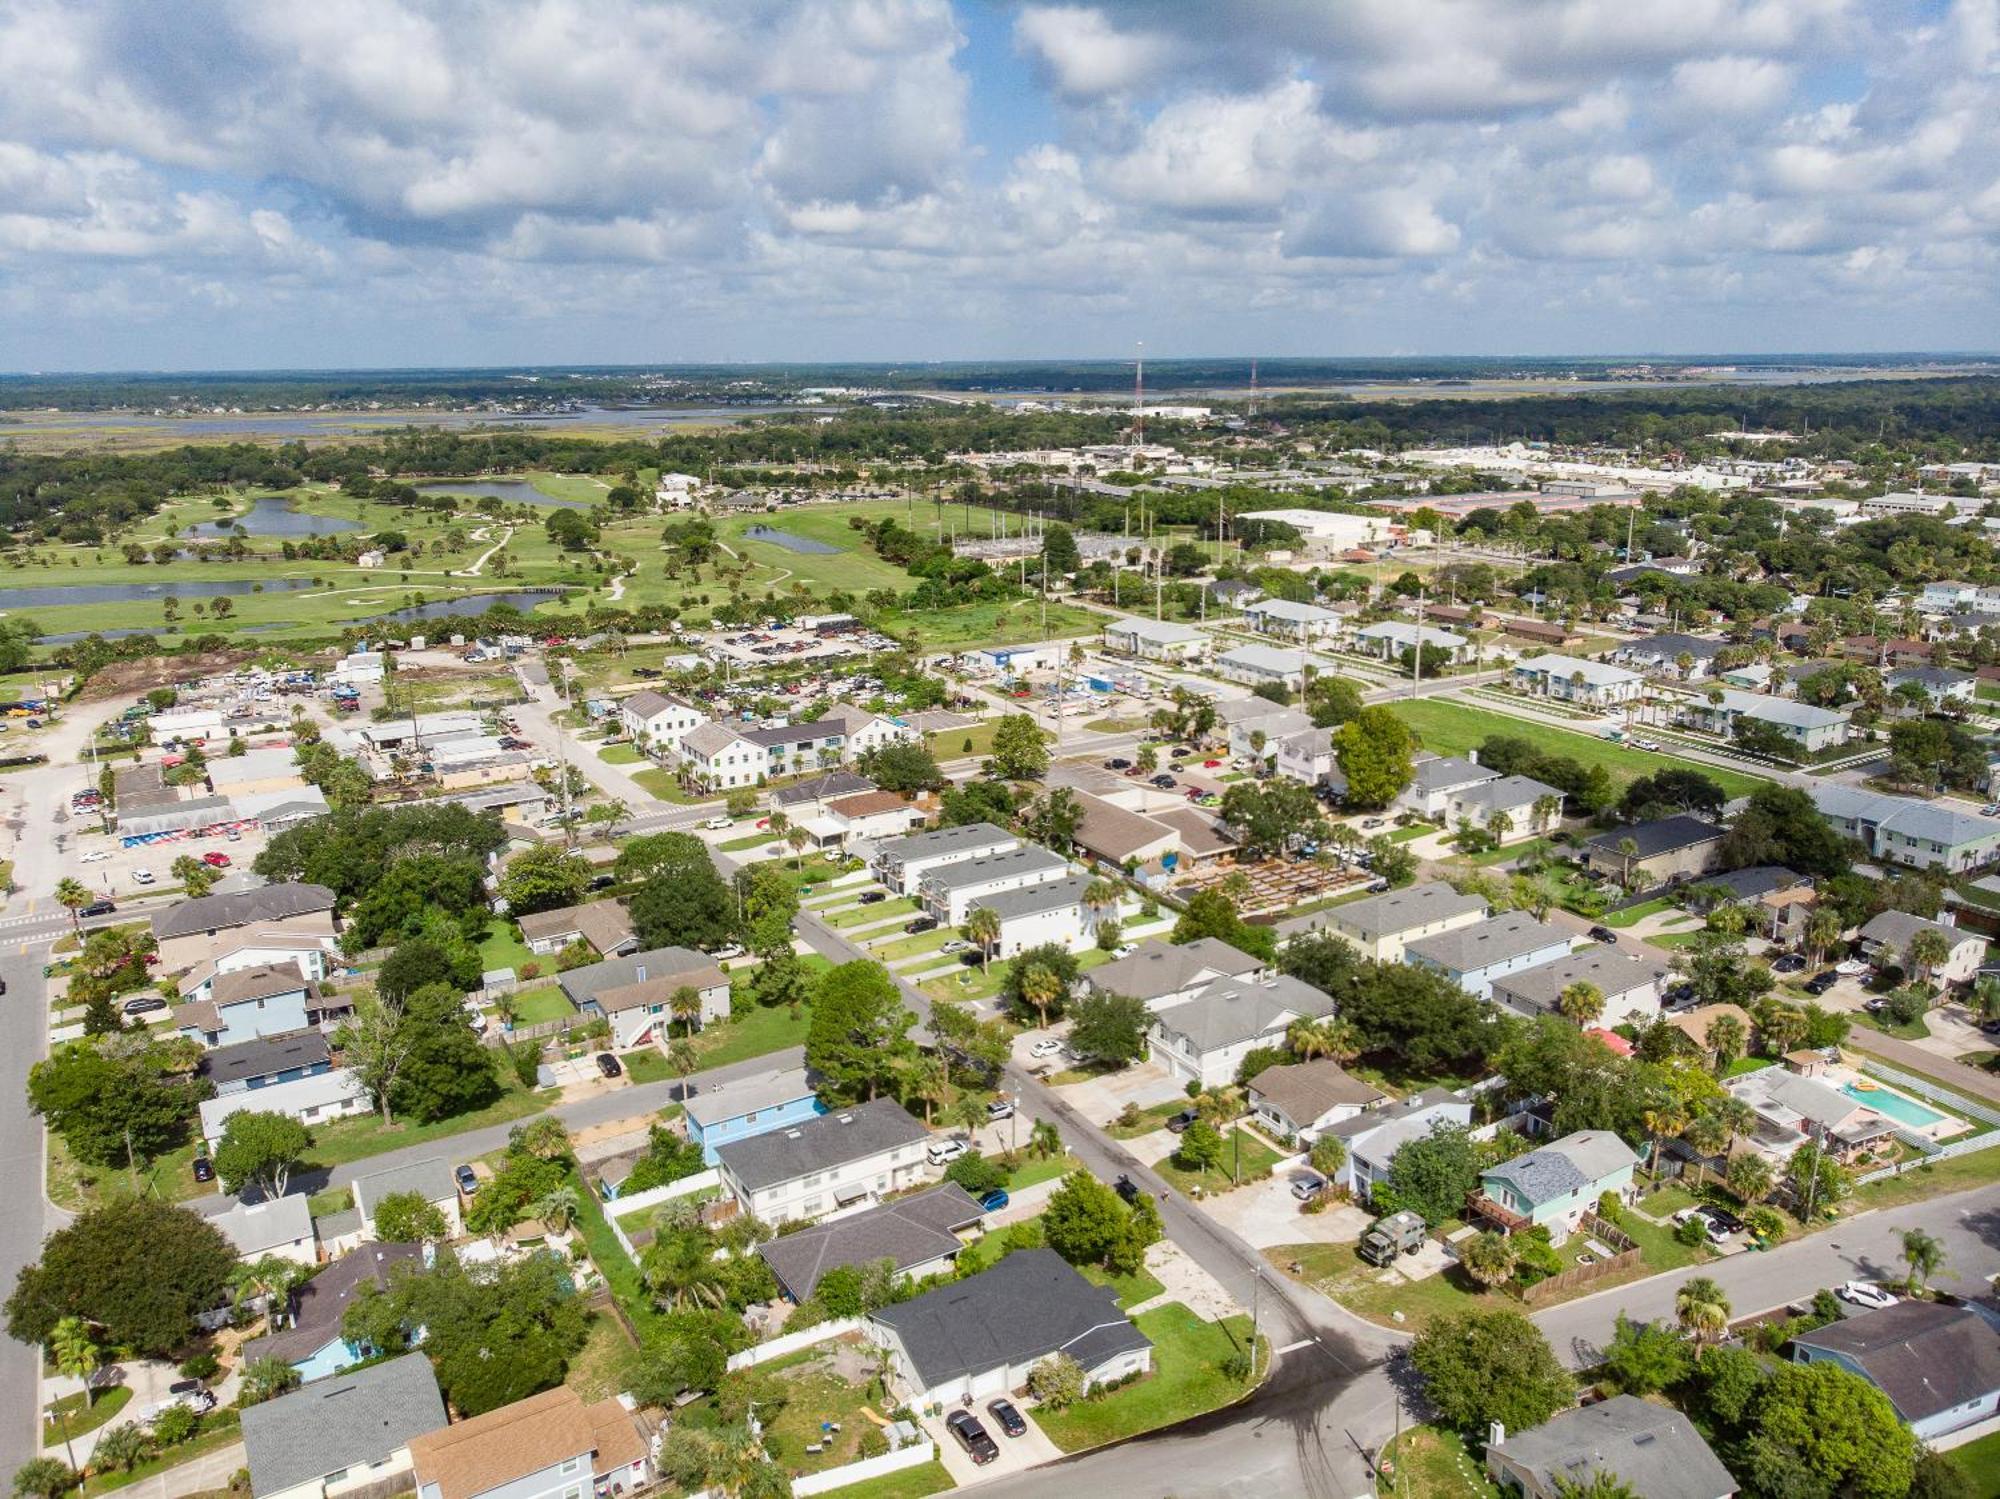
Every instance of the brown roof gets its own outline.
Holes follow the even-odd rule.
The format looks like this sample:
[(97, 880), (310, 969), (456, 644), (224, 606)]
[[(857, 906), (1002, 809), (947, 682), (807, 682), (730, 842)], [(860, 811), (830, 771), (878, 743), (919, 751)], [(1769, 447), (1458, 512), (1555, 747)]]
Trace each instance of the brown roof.
[(294, 965), (264, 965), (217, 975), (212, 988), (213, 1002), (219, 1007), (313, 989)]
[(1192, 808), (1175, 808), (1154, 815), (1156, 819), (1172, 828), (1179, 834), (1183, 851), (1199, 859), (1238, 847), (1214, 819)]
[(826, 810), (851, 819), (862, 818), (900, 810), (910, 810), (910, 803), (897, 794), (878, 790), (843, 797), (826, 803)]
[(213, 1001), (200, 1001), (180, 1005), (173, 1012), (174, 1022), (181, 1028), (194, 1028), (205, 1032), (219, 1030), (221, 1023), (219, 1013)]
[(524, 940), (535, 941), (577, 932), (602, 954), (606, 954), (634, 937), (634, 928), (626, 908), (619, 901), (602, 901), (521, 916), (518, 921)]
[(662, 978), (654, 978), (601, 990), (593, 998), (606, 1015), (655, 1004), (666, 1004), (671, 995), (682, 987), (691, 987), (700, 992), (729, 987), (729, 981), (718, 967), (711, 966), (678, 973)]
[(1733, 1016), (1742, 1026), (1745, 1040), (1751, 1035), (1754, 1024), (1749, 1014), (1738, 1005), (1724, 1003), (1703, 1005), (1684, 1013), (1665, 1015), (1666, 1022), (1680, 1030), (1696, 1048), (1707, 1050), (1707, 1030), (1712, 1021), (1722, 1015)]
[(1505, 633), (1533, 639), (1562, 641), (1581, 638), (1577, 631), (1551, 622), (1534, 620), (1509, 619), (1504, 621), (1502, 627)]
[(1262, 1070), (1249, 1086), (1251, 1093), (1266, 1098), (1296, 1124), (1309, 1124), (1339, 1104), (1365, 1108), (1383, 1100), (1387, 1096), (1373, 1086), (1349, 1074), (1339, 1064), (1324, 1058), (1305, 1063), (1276, 1065)]
[(1178, 842), (1178, 830), (1150, 816), (1130, 811), (1100, 797), (1084, 793), (1076, 797), (1084, 813), (1075, 835), (1077, 845), (1093, 855), (1119, 863), (1161, 842)]
[(588, 1406), (567, 1386), (559, 1387), (410, 1440), (417, 1488), (436, 1483), (443, 1499), (471, 1499), (586, 1452), (593, 1453), (592, 1476), (603, 1476), (643, 1458), (646, 1448), (629, 1414), (612, 1398)]

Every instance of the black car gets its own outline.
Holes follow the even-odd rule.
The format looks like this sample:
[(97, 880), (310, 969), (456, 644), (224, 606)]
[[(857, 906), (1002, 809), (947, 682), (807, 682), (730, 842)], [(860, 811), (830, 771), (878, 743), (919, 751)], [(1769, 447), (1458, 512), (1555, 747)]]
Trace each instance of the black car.
[(108, 900), (100, 900), (85, 906), (78, 913), (80, 917), (93, 917), (114, 914), (116, 910), (115, 904)]
[(997, 1399), (988, 1403), (987, 1410), (1007, 1437), (1014, 1438), (1024, 1435), (1027, 1430), (1025, 1420), (1009, 1400)]
[(1129, 1204), (1135, 1202), (1140, 1195), (1141, 1189), (1131, 1179), (1128, 1175), (1121, 1174), (1114, 1183), (1114, 1189), (1122, 1200)]
[(907, 934), (914, 935), (925, 933), (935, 930), (939, 924), (936, 918), (928, 916), (919, 916), (904, 925), (903, 929)]
[(1601, 924), (1590, 928), (1587, 934), (1591, 940), (1606, 944), (1615, 944), (1618, 939), (1616, 933)]
[(856, 904), (865, 905), (871, 905), (884, 902), (887, 898), (886, 892), (878, 891), (867, 891), (858, 896)]
[(589, 884), (589, 889), (593, 891), (603, 890), (616, 883), (616, 875), (609, 873), (602, 873), (593, 877)]
[(1733, 1213), (1723, 1208), (1708, 1206), (1703, 1206), (1701, 1215), (1717, 1230), (1724, 1236), (1742, 1231), (1744, 1227), (1743, 1220)]
[(961, 1410), (950, 1413), (945, 1424), (976, 1465), (984, 1465), (993, 1461), (1000, 1455), (998, 1447), (979, 1421), (970, 1411)]
[(214, 1180), (215, 1170), (209, 1158), (204, 1155), (198, 1155), (192, 1159), (192, 1171), (197, 1182), (206, 1183)]
[(165, 1010), (168, 1006), (164, 999), (156, 995), (147, 995), (142, 994), (133, 997), (125, 1001), (122, 1007), (124, 1014), (135, 1015)]
[(1151, 777), (1151, 784), (1161, 789), (1174, 789), (1178, 783), (1172, 774), (1162, 773)]
[(1694, 986), (1689, 983), (1679, 983), (1669, 988), (1662, 997), (1669, 1008), (1692, 1003), (1696, 997)]
[(1830, 969), (1822, 972), (1806, 982), (1803, 986), (1807, 993), (1817, 996), (1825, 994), (1839, 982), (1839, 976), (1836, 970)]
[(1195, 1109), (1185, 1109), (1166, 1120), (1166, 1127), (1170, 1132), (1178, 1134), (1183, 1132), (1200, 1117)]
[(622, 1076), (624, 1070), (617, 1057), (609, 1052), (596, 1055), (596, 1064), (601, 1074), (609, 1080)]
[(1796, 954), (1784, 954), (1771, 963), (1772, 972), (1782, 974), (1790, 974), (1804, 971), (1807, 966), (1804, 957)]
[(1128, 758), (1117, 757), (1108, 759), (1103, 763), (1106, 770), (1122, 771), (1130, 768), (1132, 762)]

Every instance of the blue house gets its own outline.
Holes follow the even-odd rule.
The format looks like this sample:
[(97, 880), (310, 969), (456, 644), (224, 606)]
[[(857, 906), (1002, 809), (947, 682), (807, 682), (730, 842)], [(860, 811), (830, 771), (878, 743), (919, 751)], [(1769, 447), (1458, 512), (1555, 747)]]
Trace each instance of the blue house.
[(1494, 980), (1562, 959), (1571, 953), (1569, 933), (1520, 911), (1513, 911), (1482, 921), (1405, 944), (1405, 962), (1442, 973), (1478, 999), (1490, 999)]
[(755, 1077), (728, 1084), (685, 1101), (685, 1117), (689, 1139), (702, 1147), (705, 1164), (716, 1165), (719, 1146), (792, 1126), (827, 1112), (826, 1106), (817, 1098), (802, 1067), (771, 1075)]
[(353, 1012), (352, 1000), (323, 993), (292, 964), (273, 964), (216, 975), (209, 1000), (180, 1005), (175, 1016), (181, 1036), (199, 1040), (205, 1047), (219, 1048), (306, 1029), (332, 1029)]
[(292, 1292), (285, 1327), (243, 1344), (244, 1367), (258, 1359), (276, 1358), (298, 1372), (304, 1384), (330, 1376), (374, 1356), (374, 1350), (348, 1341), (342, 1334), (342, 1318), (363, 1285), (385, 1288), (400, 1265), (413, 1267), (404, 1273), (421, 1273), (426, 1267), (426, 1252), (422, 1245), (371, 1243), (333, 1262)]
[(212, 1083), (218, 1097), (265, 1088), (332, 1071), (331, 1051), (326, 1036), (314, 1028), (260, 1037), (203, 1053), (196, 1074)]

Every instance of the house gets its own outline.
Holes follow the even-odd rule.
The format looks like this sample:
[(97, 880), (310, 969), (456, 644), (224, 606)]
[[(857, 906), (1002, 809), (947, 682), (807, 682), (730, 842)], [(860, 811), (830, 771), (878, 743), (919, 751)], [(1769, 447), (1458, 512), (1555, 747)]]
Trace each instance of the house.
[(1510, 1232), (1532, 1227), (1546, 1227), (1552, 1242), (1562, 1244), (1607, 1191), (1629, 1198), (1637, 1155), (1619, 1136), (1609, 1130), (1579, 1131), (1483, 1171), (1473, 1209), (1496, 1220)]
[(1022, 844), (1010, 850), (935, 867), (924, 876), (917, 896), (927, 913), (945, 925), (960, 926), (972, 905), (989, 897), (1063, 879), (1072, 871), (1069, 860), (1038, 844)]
[(1425, 648), (1445, 651), (1451, 663), (1461, 661), (1473, 648), (1472, 641), (1454, 632), (1402, 621), (1386, 621), (1359, 629), (1355, 635), (1356, 649), (1388, 661), (1398, 661), (1420, 641)]
[(1198, 1081), (1205, 1087), (1222, 1087), (1234, 1082), (1245, 1057), (1258, 1046), (1278, 1044), (1294, 1020), (1324, 1018), (1335, 1010), (1331, 997), (1290, 975), (1274, 974), (1254, 982), (1231, 978), (1218, 979), (1179, 1004), (1155, 1008), (1148, 1036), (1149, 1058), (1167, 1068), (1178, 1081)]
[(987, 822), (927, 830), (878, 845), (872, 866), (878, 878), (895, 894), (915, 898), (925, 875), (958, 862), (988, 857), (1019, 847), (1021, 839)]
[(296, 1192), (275, 1199), (254, 1203), (233, 1201), (227, 1209), (207, 1220), (229, 1240), (243, 1264), (271, 1257), (314, 1268), (318, 1265), (319, 1246), (306, 1194)]
[(1119, 1308), (1116, 1290), (1092, 1285), (1050, 1249), (1025, 1249), (1006, 1256), (986, 1270), (871, 1314), (873, 1338), (888, 1352), (892, 1375), (910, 1406), (984, 1400), (1024, 1387), (1034, 1365), (1058, 1353), (1066, 1354), (1083, 1368), (1087, 1388), (1150, 1370), (1152, 1345)]
[(306, 1383), (331, 1376), (372, 1356), (370, 1349), (346, 1341), (342, 1328), (345, 1312), (363, 1285), (385, 1290), (397, 1266), (424, 1267), (424, 1249), (420, 1245), (377, 1243), (336, 1258), (311, 1279), (291, 1290), (285, 1327), (244, 1343), (240, 1352), (245, 1365), (271, 1357), (295, 1370)]
[(355, 1208), (360, 1215), (361, 1236), (365, 1239), (376, 1238), (375, 1212), (383, 1198), (393, 1195), (414, 1193), (443, 1213), (450, 1237), (457, 1237), (462, 1231), (460, 1195), (449, 1164), (444, 1157), (430, 1157), (422, 1160), (355, 1177), (352, 1186)]
[(773, 776), (785, 776), (837, 765), (845, 758), (846, 739), (844, 723), (840, 718), (830, 722), (823, 719), (804, 723), (774, 725), (741, 731), (742, 738), (761, 747), (766, 755), (766, 774)]
[(1153, 937), (1137, 943), (1129, 954), (1083, 974), (1082, 982), (1094, 992), (1138, 999), (1155, 1011), (1188, 999), (1218, 980), (1228, 977), (1254, 983), (1265, 975), (1264, 962), (1216, 938), (1204, 937), (1183, 945), (1173, 945)]
[(1241, 579), (1225, 579), (1207, 585), (1208, 595), (1214, 603), (1224, 608), (1240, 611), (1263, 596), (1263, 590), (1253, 582)]
[(1747, 1046), (1755, 1032), (1754, 1021), (1747, 1011), (1736, 1005), (1727, 1003), (1713, 1003), (1663, 1016), (1665, 1022), (1680, 1032), (1696, 1053), (1712, 1057), (1714, 1049), (1708, 1042), (1709, 1030), (1715, 1020), (1725, 1017), (1733, 1020), (1740, 1028), (1742, 1043)]
[(619, 713), (626, 736), (635, 746), (655, 755), (679, 753), (682, 737), (708, 720), (704, 713), (680, 699), (651, 690), (642, 690), (621, 702)]
[(339, 1499), (343, 1494), (379, 1493), (411, 1470), (410, 1440), (447, 1425), (444, 1405), (428, 1358), (415, 1352), (347, 1375), (325, 1380), (243, 1410), (241, 1428), (253, 1499)]
[(1180, 848), (1180, 836), (1176, 829), (1150, 816), (1127, 809), (1100, 796), (1079, 791), (1075, 798), (1083, 814), (1073, 840), (1079, 852), (1114, 867), (1137, 869), (1157, 862), (1170, 869), (1179, 861), (1173, 858)]
[(853, 758), (893, 743), (916, 743), (921, 737), (914, 727), (850, 703), (836, 702), (828, 707), (815, 722), (817, 726), (840, 736), (842, 754), (847, 758)]
[(1312, 787), (1328, 787), (1334, 794), (1344, 796), (1347, 789), (1346, 777), (1339, 768), (1333, 728), (1307, 728), (1278, 739), (1275, 768), (1279, 775)]
[(1228, 730), (1228, 743), (1231, 754), (1241, 759), (1267, 761), (1275, 758), (1279, 742), (1288, 736), (1308, 731), (1315, 726), (1305, 713), (1271, 704), (1262, 704), (1268, 711), (1257, 712), (1231, 720)]
[(217, 1047), (313, 1027), (332, 1029), (353, 1013), (352, 998), (322, 993), (318, 985), (301, 977), (298, 969), (290, 965), (271, 965), (219, 974), (212, 980), (209, 999), (179, 1006), (173, 1016), (181, 1035), (201, 1041), (204, 1046)]
[(1944, 961), (1926, 970), (1928, 980), (1942, 985), (1971, 983), (1977, 976), (1986, 953), (1986, 939), (1979, 934), (1958, 927), (1924, 919), (1904, 912), (1891, 910), (1877, 913), (1858, 932), (1858, 951), (1879, 969), (1898, 967), (1914, 977), (1918, 967), (1911, 960), (1911, 943), (1923, 932), (1934, 932), (1943, 939), (1949, 956)]
[(1282, 685), (1295, 692), (1303, 689), (1306, 652), (1253, 644), (1246, 644), (1216, 655), (1212, 663), (1216, 673), (1226, 680), (1255, 687), (1273, 683)]
[(1282, 1064), (1262, 1069), (1248, 1086), (1248, 1102), (1261, 1127), (1280, 1140), (1297, 1139), (1303, 1144), (1315, 1141), (1324, 1130), (1384, 1103), (1388, 1095), (1348, 1073), (1344, 1067), (1326, 1058), (1297, 1064)]
[(568, 1386), (560, 1386), (411, 1439), (409, 1444), (417, 1499), (580, 1499), (587, 1494), (609, 1494), (642, 1486), (650, 1477), (648, 1442), (631, 1413), (615, 1397), (587, 1403)]
[(841, 770), (795, 782), (771, 793), (771, 805), (796, 818), (802, 808), (817, 808), (830, 801), (877, 790), (874, 783), (857, 773)]
[(291, 933), (331, 939), (334, 935), (335, 893), (323, 886), (299, 883), (279, 883), (227, 895), (211, 895), (185, 901), (151, 916), (151, 930), (159, 946), (161, 969), (177, 973), (208, 956), (211, 939), (224, 931), (251, 926), (270, 927)]
[(1870, 856), (1909, 866), (1958, 873), (1981, 867), (2000, 857), (2000, 819), (1957, 810), (1954, 805), (1887, 795), (1831, 782), (1819, 782), (1806, 789), (1818, 810), (1841, 835), (1859, 842)]
[(1078, 952), (1096, 941), (1096, 914), (1084, 903), (1084, 892), (1095, 881), (1088, 875), (1073, 875), (1061, 879), (980, 897), (972, 901), (966, 910), (989, 909), (1000, 919), (999, 935), (991, 950), (992, 957), (1011, 958), (1027, 948), (1053, 943)]
[(1735, 737), (1740, 720), (1760, 723), (1787, 737), (1802, 753), (1813, 754), (1846, 743), (1852, 729), (1848, 713), (1786, 698), (1719, 688), (1720, 702), (1705, 697), (1672, 698), (1671, 709), (1674, 722), (1725, 737)]
[[(822, 815), (833, 846), (844, 847), (854, 841), (874, 841), (905, 836), (923, 827), (929, 819), (925, 809), (892, 792), (872, 790), (835, 799), (827, 803)], [(821, 818), (807, 818), (802, 825), (819, 837)]]
[(1850, 1314), (1828, 1325), (1793, 1337), (1792, 1356), (1796, 1363), (1832, 1363), (1869, 1382), (1882, 1392), (1918, 1439), (1927, 1443), (2000, 1414), (2000, 1331), (1974, 1307), (1907, 1299), (1893, 1306)]
[(1512, 677), (1515, 687), (1537, 695), (1599, 707), (1608, 707), (1632, 701), (1643, 694), (1646, 679), (1637, 673), (1607, 663), (1555, 654), (1546, 654), (1514, 664)]
[(332, 1070), (331, 1051), (326, 1035), (318, 1029), (304, 1029), (257, 1038), (204, 1052), (197, 1063), (196, 1075), (210, 1083), (217, 1099), (323, 1074)]
[(1783, 866), (1759, 865), (1708, 875), (1696, 889), (1687, 892), (1690, 907), (1704, 912), (1722, 904), (1761, 902), (1765, 896), (1794, 889), (1808, 882), (1806, 877)]
[(1596, 1474), (1605, 1474), (1630, 1493), (1650, 1499), (1730, 1499), (1740, 1487), (1685, 1416), (1671, 1408), (1624, 1394), (1591, 1405), (1561, 1411), (1540, 1426), (1513, 1435), (1499, 1429), (1486, 1449), (1486, 1473), (1500, 1492), (1528, 1499), (1559, 1499), (1573, 1488), (1585, 1489)]
[(1603, 998), (1602, 1013), (1588, 1024), (1609, 1029), (1628, 1021), (1642, 1028), (1660, 1017), (1662, 990), (1672, 970), (1664, 964), (1634, 956), (1614, 946), (1593, 945), (1585, 951), (1494, 980), (1491, 996), (1496, 1003), (1526, 1017), (1560, 1012), (1560, 996), (1575, 983), (1591, 984)]
[(814, 1220), (840, 1208), (879, 1200), (918, 1182), (926, 1165), (925, 1145), (930, 1132), (891, 1099), (878, 1099), (811, 1118), (785, 1129), (736, 1140), (717, 1147), (717, 1166), (723, 1188), (754, 1216), (769, 1224)]
[(242, 1111), (283, 1114), (311, 1127), (329, 1120), (366, 1114), (374, 1108), (374, 1101), (352, 1070), (330, 1069), (261, 1087), (230, 1092), (203, 1101), (197, 1106), (202, 1137), (213, 1148), (221, 1141), (231, 1116)]
[(636, 948), (637, 938), (629, 913), (622, 901), (597, 901), (518, 916), (517, 922), (525, 947), (536, 955), (557, 955), (578, 941), (585, 942), (603, 958), (619, 956)]
[(1528, 776), (1512, 775), (1486, 780), (1451, 793), (1445, 800), (1444, 819), (1453, 828), (1467, 826), (1487, 832), (1501, 845), (1533, 837), (1545, 831), (1549, 823), (1560, 819), (1563, 794), (1555, 788)]
[(1245, 620), (1257, 633), (1307, 644), (1331, 637), (1342, 628), (1343, 616), (1333, 611), (1310, 604), (1267, 598), (1248, 604), (1243, 611)]
[(689, 1097), (683, 1107), (688, 1139), (702, 1148), (705, 1164), (715, 1166), (720, 1146), (802, 1123), (827, 1112), (808, 1080), (804, 1068), (790, 1068), (776, 1073), (759, 1075), (711, 1087), (708, 1091)]
[(1102, 632), (1106, 649), (1146, 660), (1180, 662), (1198, 661), (1207, 655), (1211, 640), (1206, 632), (1194, 626), (1172, 622), (1122, 618), (1106, 626)]
[(681, 735), (679, 749), (682, 776), (706, 793), (759, 785), (768, 777), (771, 758), (766, 747), (741, 730), (712, 720), (690, 729)]
[(260, 967), (290, 965), (305, 979), (320, 983), (330, 975), (334, 963), (330, 938), (274, 928), (253, 927), (222, 932), (207, 940), (207, 949), (179, 982), (181, 1000), (200, 1003), (213, 999), (213, 981), (219, 974)]
[(1462, 894), (1443, 882), (1430, 882), (1390, 891), (1375, 897), (1336, 906), (1307, 918), (1309, 929), (1340, 937), (1356, 947), (1364, 956), (1383, 963), (1400, 963), (1408, 943), (1455, 931), (1485, 920), (1489, 909), (1483, 897), (1472, 894)]
[(1349, 1156), (1337, 1176), (1336, 1184), (1348, 1188), (1357, 1202), (1368, 1202), (1374, 1185), (1388, 1178), (1396, 1153), (1411, 1140), (1427, 1137), (1441, 1126), (1470, 1127), (1473, 1108), (1468, 1100), (1443, 1088), (1432, 1088), (1398, 1102), (1354, 1115), (1327, 1128), (1323, 1133), (1343, 1141)]
[(693, 1025), (697, 1030), (730, 1014), (730, 982), (711, 957), (684, 947), (672, 946), (611, 958), (559, 974), (558, 984), (580, 1013), (610, 1019), (614, 1048), (627, 1049), (643, 1044), (670, 1025), (687, 1021), (671, 1012), (671, 998), (683, 988), (694, 989), (701, 1003)]
[(1571, 938), (1567, 932), (1522, 911), (1509, 911), (1479, 923), (1462, 926), (1403, 944), (1403, 961), (1411, 966), (1430, 969), (1451, 979), (1467, 992), (1482, 1000), (1490, 997), (1495, 980), (1568, 956)]
[(1592, 837), (1584, 845), (1586, 868), (1637, 889), (1651, 888), (1711, 872), (1719, 865), (1726, 829), (1684, 813), (1618, 828)]
[(1783, 1162), (1808, 1138), (1817, 1141), (1831, 1154), (1845, 1162), (1886, 1142), (1895, 1133), (1895, 1122), (1843, 1089), (1773, 1066), (1726, 1080), (1725, 1089), (1752, 1109), (1759, 1123), (1751, 1143), (1763, 1153)]
[(1508, 617), (1501, 621), (1500, 627), (1505, 634), (1538, 645), (1565, 648), (1582, 644), (1586, 637), (1578, 630), (1560, 621), (1513, 617)]
[(1433, 820), (1446, 817), (1453, 796), (1484, 783), (1499, 779), (1499, 773), (1479, 764), (1473, 759), (1430, 755), (1417, 758), (1413, 761), (1411, 782), (1395, 798), (1393, 807)]
[(813, 1226), (760, 1244), (757, 1249), (784, 1291), (795, 1303), (807, 1300), (827, 1272), (842, 1267), (860, 1267), (890, 1259), (899, 1280), (920, 1280), (950, 1271), (968, 1236), (985, 1221), (981, 1206), (956, 1181), (947, 1183), (857, 1212), (831, 1218)]
[(1935, 707), (1950, 702), (1968, 703), (1974, 698), (1976, 679), (1971, 673), (1930, 666), (1920, 666), (1896, 670), (1887, 674), (1885, 681), (1891, 694), (1898, 694), (1898, 689), (1912, 684), (1922, 688), (1931, 705)]
[(1626, 642), (1609, 653), (1615, 662), (1655, 675), (1669, 675), (1681, 681), (1697, 681), (1711, 674), (1716, 657), (1727, 647), (1727, 641), (1684, 634), (1667, 633)]

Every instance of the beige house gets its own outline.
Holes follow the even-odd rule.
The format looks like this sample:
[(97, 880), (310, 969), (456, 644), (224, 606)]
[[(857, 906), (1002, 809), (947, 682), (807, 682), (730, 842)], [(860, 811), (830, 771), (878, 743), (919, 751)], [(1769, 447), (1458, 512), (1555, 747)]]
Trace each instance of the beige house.
[(1476, 895), (1463, 895), (1441, 882), (1415, 885), (1325, 911), (1314, 928), (1347, 940), (1369, 958), (1386, 963), (1401, 963), (1406, 944), (1469, 926), (1487, 918), (1487, 903)]
[(229, 895), (213, 895), (185, 901), (153, 915), (151, 925), (160, 952), (159, 968), (165, 972), (181, 972), (208, 958), (218, 935), (250, 927), (322, 939), (330, 949), (336, 933), (333, 892), (321, 885), (273, 884)]

